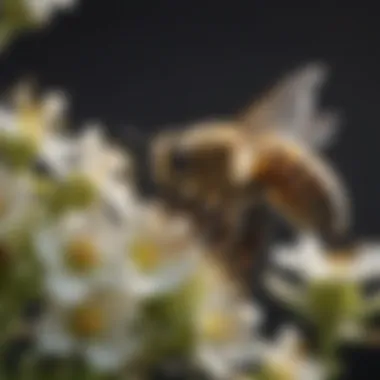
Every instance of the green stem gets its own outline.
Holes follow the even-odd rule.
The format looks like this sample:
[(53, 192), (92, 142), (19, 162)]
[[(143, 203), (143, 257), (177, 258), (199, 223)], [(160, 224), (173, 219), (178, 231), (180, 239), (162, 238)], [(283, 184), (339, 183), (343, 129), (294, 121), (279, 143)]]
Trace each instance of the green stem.
[(319, 348), (319, 355), (323, 363), (327, 369), (327, 376), (328, 380), (334, 380), (338, 379), (341, 373), (340, 362), (338, 355), (338, 351), (336, 335), (336, 328), (328, 329), (320, 329)]

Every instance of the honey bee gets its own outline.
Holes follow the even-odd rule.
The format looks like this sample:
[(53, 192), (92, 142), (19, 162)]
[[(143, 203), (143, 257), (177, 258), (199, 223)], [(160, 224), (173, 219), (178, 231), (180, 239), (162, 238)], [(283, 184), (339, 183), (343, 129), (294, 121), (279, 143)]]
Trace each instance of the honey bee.
[[(262, 204), (268, 205), (293, 225), (299, 228), (312, 230), (328, 241), (337, 241), (349, 231), (350, 204), (343, 182), (322, 155), (322, 151), (333, 139), (338, 129), (338, 118), (336, 114), (317, 111), (317, 95), (327, 73), (327, 68), (319, 64), (310, 64), (288, 75), (263, 97), (235, 117), (223, 120), (208, 120), (194, 123), (180, 131), (163, 133), (157, 136), (152, 147), (152, 165), (155, 180), (161, 189), (164, 197), (173, 207), (184, 207), (194, 214), (198, 224), (203, 231), (213, 229), (217, 231), (212, 242), (222, 244), (225, 248), (219, 249), (228, 259), (229, 264), (238, 262), (239, 256), (252, 264), (252, 259), (245, 257), (262, 243), (267, 216), (262, 210)], [(242, 212), (250, 210), (250, 222), (242, 224)], [(236, 236), (237, 226), (245, 228)]]

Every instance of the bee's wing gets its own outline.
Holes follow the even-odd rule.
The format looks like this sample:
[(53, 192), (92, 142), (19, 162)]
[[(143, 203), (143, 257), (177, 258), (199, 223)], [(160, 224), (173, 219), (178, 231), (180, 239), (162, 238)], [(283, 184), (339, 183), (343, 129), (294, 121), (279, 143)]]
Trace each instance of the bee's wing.
[(320, 93), (322, 86), (327, 79), (328, 69), (325, 65), (317, 63), (312, 63), (298, 69), (286, 76), (265, 95), (259, 100), (242, 112), (239, 116), (239, 120), (252, 131), (256, 133), (271, 131), (279, 132), (295, 138), (300, 139), (305, 143), (318, 148), (323, 148), (330, 144), (337, 133), (340, 119), (337, 113), (320, 110), (318, 102)]

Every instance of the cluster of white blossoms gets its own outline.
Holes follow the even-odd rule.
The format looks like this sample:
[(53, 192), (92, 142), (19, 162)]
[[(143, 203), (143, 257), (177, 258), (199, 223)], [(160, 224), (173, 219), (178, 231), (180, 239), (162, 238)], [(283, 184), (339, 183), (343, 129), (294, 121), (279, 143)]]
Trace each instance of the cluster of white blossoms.
[(246, 378), (260, 380), (325, 380), (338, 369), (336, 356), (337, 346), (344, 340), (368, 342), (373, 334), (368, 319), (380, 312), (380, 297), (366, 293), (366, 285), (380, 277), (379, 245), (359, 244), (332, 253), (315, 235), (301, 231), (296, 244), (276, 246), (270, 253), (270, 262), (264, 274), (266, 289), (277, 299), (311, 322), (317, 337), (316, 348), (311, 350), (301, 332), (291, 326), (284, 328), (272, 342), (263, 337), (264, 312), (231, 279), (209, 249), (188, 215), (159, 202), (141, 197), (135, 184), (132, 156), (107, 140), (104, 126), (95, 124), (86, 126), (76, 133), (70, 131), (67, 115), (68, 102), (63, 92), (53, 91), (37, 97), (31, 86), (22, 83), (0, 106), (0, 324), (0, 347), (4, 347), (15, 331), (15, 325), (26, 304), (37, 296), (43, 300), (42, 316), (27, 329), (35, 344), (35, 353), (38, 358), (54, 357), (70, 364), (74, 357), (84, 363), (90, 375), (94, 372), (99, 376), (119, 375), (123, 378), (134, 376), (150, 379), (146, 372), (161, 365), (174, 366), (183, 360), (192, 367), (204, 371), (211, 379), (226, 380)]
[[(107, 141), (100, 126), (90, 125), (77, 134), (67, 132), (65, 113), (68, 102), (62, 93), (52, 92), (37, 98), (28, 86), (22, 85), (0, 108), (0, 180), (2, 184), (0, 226), (1, 252), (12, 258), (2, 265), (11, 280), (1, 291), (4, 301), (2, 312), (6, 323), (10, 324), (31, 294), (43, 297), (45, 307), (42, 316), (32, 328), (39, 355), (66, 358), (76, 356), (84, 360), (90, 368), (101, 373), (129, 372), (133, 369), (169, 359), (173, 356), (186, 355), (192, 363), (219, 379), (226, 379), (238, 373), (244, 365), (257, 357), (255, 336), (261, 320), (261, 313), (255, 305), (243, 298), (217, 265), (208, 259), (206, 249), (186, 215), (167, 210), (162, 204), (141, 199), (134, 186), (131, 157)], [(18, 309), (8, 312), (17, 297)], [(2, 339), (8, 338), (4, 331)]]
[(3, 0), (0, 4), (0, 51), (10, 43), (20, 33), (27, 31), (38, 29), (45, 26), (51, 22), (57, 13), (71, 10), (77, 5), (78, 1), (76, 0)]

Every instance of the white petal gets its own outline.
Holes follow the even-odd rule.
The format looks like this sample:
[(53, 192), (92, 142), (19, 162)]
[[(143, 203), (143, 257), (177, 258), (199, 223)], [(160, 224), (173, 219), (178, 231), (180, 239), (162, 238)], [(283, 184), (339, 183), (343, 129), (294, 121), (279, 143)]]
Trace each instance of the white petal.
[(353, 269), (355, 278), (360, 281), (368, 280), (377, 278), (380, 274), (380, 245), (374, 244), (367, 244), (359, 248), (358, 256)]
[(315, 361), (311, 360), (306, 360), (301, 363), (295, 380), (305, 380), (303, 379), (312, 380), (324, 380), (326, 377), (326, 371), (324, 367), (319, 363)]
[(75, 346), (74, 342), (69, 334), (63, 328), (60, 320), (51, 316), (43, 320), (37, 330), (37, 345), (38, 349), (44, 353), (56, 355), (60, 355), (65, 356), (71, 354)]
[(200, 363), (203, 368), (213, 376), (219, 379), (228, 379), (232, 371), (232, 368), (230, 368), (229, 363), (225, 361), (218, 355), (207, 347), (200, 348), (197, 356)]
[(246, 303), (238, 307), (237, 311), (237, 315), (238, 314), (242, 324), (247, 325), (258, 327), (264, 320), (264, 316), (262, 310), (260, 309), (256, 306), (250, 303)]
[(285, 327), (281, 329), (278, 335), (277, 341), (278, 345), (284, 353), (290, 352), (295, 352), (299, 346), (300, 340), (300, 335), (298, 330), (293, 327), (285, 326)]
[(302, 311), (304, 305), (303, 293), (300, 289), (290, 284), (276, 275), (272, 273), (268, 273), (264, 279), (264, 283), (266, 287), (273, 296), (276, 297), (286, 304), (291, 307), (295, 307), (297, 310)]
[(67, 175), (72, 172), (74, 163), (76, 162), (72, 162), (75, 157), (75, 153), (74, 148), (73, 141), (66, 137), (54, 135), (51, 135), (46, 138), (41, 146), (40, 151), (40, 157), (48, 166), (51, 169), (52, 173), (58, 177), (63, 177)]
[[(116, 371), (122, 368), (122, 366), (130, 361), (136, 354), (138, 345), (133, 343), (128, 344), (130, 345), (122, 344), (114, 344), (119, 343), (119, 339), (115, 342), (104, 342), (106, 343), (99, 342), (99, 344), (93, 344), (86, 348), (85, 356), (93, 368), (98, 371), (107, 373)], [(125, 340), (129, 339), (126, 335)]]
[(196, 268), (193, 262), (185, 261), (177, 264), (169, 265), (151, 276), (145, 276), (145, 281), (140, 282), (141, 289), (146, 295), (151, 292), (151, 295), (161, 295), (172, 291), (177, 289), (188, 280), (190, 274), (193, 273)]
[(274, 249), (273, 259), (274, 263), (287, 270), (296, 271), (298, 272), (303, 266), (302, 260), (300, 258), (299, 252), (296, 252), (287, 246), (281, 246)]
[(91, 290), (91, 285), (89, 281), (85, 279), (67, 276), (56, 274), (52, 275), (54, 276), (46, 278), (46, 285), (48, 293), (52, 296), (52, 298), (64, 305), (72, 305), (77, 303), (83, 300), (90, 294)]
[(12, 134), (16, 134), (18, 131), (16, 127), (15, 118), (14, 113), (10, 110), (3, 107), (1, 107), (0, 110), (0, 132), (3, 133)]
[(48, 270), (60, 270), (62, 266), (61, 253), (62, 248), (58, 239), (51, 229), (47, 229), (40, 232), (36, 232), (34, 242), (37, 254), (39, 258), (42, 265)]
[(50, 0), (27, 0), (26, 4), (30, 13), (30, 17), (34, 19), (39, 22), (44, 22), (48, 20), (53, 14), (55, 10), (54, 7), (54, 3)]

